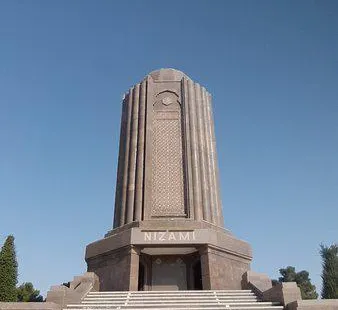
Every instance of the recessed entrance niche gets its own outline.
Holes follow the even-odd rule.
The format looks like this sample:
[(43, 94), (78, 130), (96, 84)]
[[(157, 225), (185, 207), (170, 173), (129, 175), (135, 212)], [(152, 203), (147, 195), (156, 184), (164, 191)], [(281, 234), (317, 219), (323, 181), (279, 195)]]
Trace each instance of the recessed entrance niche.
[(176, 256), (152, 256), (152, 290), (161, 290), (159, 291), (168, 290), (187, 290), (187, 277), (186, 264), (180, 257)]
[(168, 255), (150, 255), (143, 253), (140, 256), (138, 279), (138, 291), (149, 290), (159, 291), (164, 290), (203, 290), (202, 280), (201, 263), (199, 254), (196, 251), (190, 254)]

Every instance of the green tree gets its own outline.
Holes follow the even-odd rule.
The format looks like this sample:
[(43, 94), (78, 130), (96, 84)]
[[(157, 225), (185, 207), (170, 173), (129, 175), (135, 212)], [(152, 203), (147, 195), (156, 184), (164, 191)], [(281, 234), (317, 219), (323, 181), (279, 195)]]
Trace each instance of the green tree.
[(279, 278), (279, 282), (296, 282), (300, 289), (301, 293), (302, 299), (317, 299), (318, 295), (316, 291), (316, 287), (311, 283), (311, 279), (309, 278), (309, 274), (308, 272), (304, 270), (299, 272), (296, 272), (295, 267), (289, 266), (287, 267), (279, 270), (280, 274), (283, 275)]
[(322, 258), (322, 265), (323, 269), (321, 277), (322, 277), (322, 286), (321, 297), (324, 299), (338, 299), (338, 245), (334, 244), (329, 247), (325, 246), (322, 243), (320, 246), (320, 254)]
[(18, 268), (16, 257), (14, 242), (14, 237), (11, 235), (6, 238), (6, 239), (4, 244), (0, 252), (0, 301), (9, 302), (17, 301), (17, 293), (16, 288), (18, 271), (17, 273), (17, 266)]
[(17, 298), (19, 302), (42, 302), (43, 300), (43, 296), (40, 295), (40, 291), (35, 289), (33, 286), (34, 285), (30, 282), (25, 282), (27, 283), (22, 283), (17, 289)]

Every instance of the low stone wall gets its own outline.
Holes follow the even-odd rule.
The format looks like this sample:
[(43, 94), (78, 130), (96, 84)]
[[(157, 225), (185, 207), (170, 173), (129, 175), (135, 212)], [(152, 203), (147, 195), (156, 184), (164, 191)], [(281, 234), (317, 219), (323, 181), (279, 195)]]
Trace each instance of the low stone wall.
[(70, 288), (63, 285), (53, 286), (47, 294), (46, 302), (0, 302), (0, 310), (60, 310), (70, 303), (78, 303), (87, 295), (89, 291), (99, 291), (99, 280), (96, 274), (91, 272), (87, 272), (82, 275), (74, 277), (73, 281), (70, 282)]
[(260, 298), (262, 298), (263, 292), (267, 290), (272, 288), (272, 282), (270, 278), (265, 274), (251, 271), (248, 271), (243, 274), (242, 279), (242, 289), (250, 289)]
[(0, 310), (60, 310), (61, 306), (53, 302), (0, 302)]
[(269, 302), (278, 302), (285, 307), (290, 303), (301, 299), (301, 293), (299, 288), (295, 282), (289, 282), (279, 283), (272, 287), (272, 282), (270, 278), (266, 275), (261, 273), (257, 273), (249, 271), (243, 275), (242, 280), (242, 287), (246, 289), (251, 289), (261, 300)]
[(278, 302), (283, 305), (285, 310), (338, 310), (338, 299), (326, 300), (301, 300), (301, 293), (299, 288), (295, 282), (289, 282), (279, 283), (275, 286), (272, 286), (271, 281), (267, 275), (250, 271), (248, 271), (243, 275), (242, 280), (242, 289), (251, 289), (258, 297), (264, 301), (274, 302)]
[(289, 310), (338, 310), (338, 299), (333, 299), (331, 300), (298, 300), (293, 302), (289, 304), (288, 305), (286, 309)]
[(63, 285), (55, 286), (51, 287), (51, 291), (48, 291), (46, 301), (54, 303), (60, 305), (61, 308), (64, 308), (67, 304), (74, 303), (79, 303), (82, 299), (85, 296), (91, 291), (99, 291), (99, 278), (95, 273), (91, 272), (87, 272), (83, 275), (74, 277), (73, 281), (70, 282), (70, 288)]
[(263, 292), (262, 297), (263, 301), (273, 301), (278, 302), (285, 306), (286, 306), (290, 303), (299, 300), (301, 300), (301, 293), (299, 288), (295, 282), (286, 282), (282, 283), (279, 283), (275, 286)]

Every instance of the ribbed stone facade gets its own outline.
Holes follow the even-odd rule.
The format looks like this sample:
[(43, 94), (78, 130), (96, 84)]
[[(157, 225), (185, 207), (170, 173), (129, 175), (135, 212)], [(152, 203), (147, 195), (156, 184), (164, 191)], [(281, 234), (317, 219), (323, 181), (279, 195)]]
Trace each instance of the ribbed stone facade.
[(172, 69), (163, 69), (152, 72), (127, 92), (123, 100), (113, 229), (108, 232), (104, 238), (88, 245), (86, 249), (86, 260), (89, 272), (94, 272), (99, 276), (101, 290), (165, 290), (240, 289), (243, 274), (250, 269), (251, 247), (244, 241), (238, 240), (224, 227), (219, 185), (219, 180), (211, 96), (205, 88), (194, 82), (182, 72)]
[(140, 83), (135, 85), (125, 94), (122, 105), (122, 114), (118, 170), (116, 188), (114, 228), (133, 222), (165, 217), (182, 218), (187, 218), (199, 221), (205, 221), (218, 226), (223, 226), (223, 219), (218, 177), (218, 170), (211, 96), (205, 88), (194, 82), (182, 72), (171, 69), (166, 69), (152, 72)]

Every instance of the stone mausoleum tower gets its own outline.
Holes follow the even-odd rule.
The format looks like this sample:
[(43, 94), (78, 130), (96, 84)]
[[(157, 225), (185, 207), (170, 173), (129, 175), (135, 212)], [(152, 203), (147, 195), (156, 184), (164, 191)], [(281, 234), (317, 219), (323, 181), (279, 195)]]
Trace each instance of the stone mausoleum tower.
[(242, 275), (250, 269), (251, 249), (246, 242), (236, 239), (228, 230), (224, 229), (218, 177), (218, 170), (212, 109), (211, 96), (205, 88), (194, 82), (182, 72), (172, 69), (161, 69), (151, 73), (127, 92), (123, 101), (115, 205), (114, 226), (102, 239), (88, 245), (86, 249), (86, 259), (88, 270), (96, 273), (100, 280), (100, 291), (123, 290), (183, 290), (206, 289), (241, 289)]

